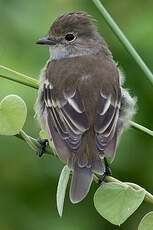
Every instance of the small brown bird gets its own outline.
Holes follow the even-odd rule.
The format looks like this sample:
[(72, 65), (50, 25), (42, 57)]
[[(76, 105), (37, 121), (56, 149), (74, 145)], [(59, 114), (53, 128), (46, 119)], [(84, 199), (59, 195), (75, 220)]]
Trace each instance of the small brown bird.
[(81, 12), (71, 12), (63, 15), (56, 19), (50, 28), (48, 36), (37, 41), (37, 44), (49, 45), (50, 57), (41, 74), (40, 81), (40, 85), (38, 97), (36, 104), (36, 113), (42, 127), (46, 132), (50, 141), (52, 138), (57, 154), (61, 160), (66, 163), (73, 173), (70, 194), (70, 199), (74, 204), (82, 200), (88, 192), (95, 173), (102, 175), (106, 169), (104, 169), (103, 159), (110, 158), (113, 160), (115, 155), (117, 140), (124, 128), (128, 126), (128, 120), (132, 117), (135, 112), (135, 99), (131, 98), (127, 90), (123, 89), (121, 85), (120, 73), (104, 40), (97, 32), (92, 19), (87, 13)]

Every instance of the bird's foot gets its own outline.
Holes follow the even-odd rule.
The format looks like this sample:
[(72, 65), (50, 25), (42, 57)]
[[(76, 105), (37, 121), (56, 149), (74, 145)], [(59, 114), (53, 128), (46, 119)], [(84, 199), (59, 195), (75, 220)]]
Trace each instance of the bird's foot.
[(39, 151), (36, 152), (36, 153), (40, 158), (42, 156), (45, 150), (46, 144), (49, 142), (47, 138), (39, 138), (36, 140), (40, 143), (40, 147)]
[(105, 171), (101, 177), (99, 179), (99, 184), (101, 184), (104, 180), (106, 176), (112, 176), (112, 173), (110, 167), (109, 169), (109, 165), (107, 161), (106, 157), (104, 157)]

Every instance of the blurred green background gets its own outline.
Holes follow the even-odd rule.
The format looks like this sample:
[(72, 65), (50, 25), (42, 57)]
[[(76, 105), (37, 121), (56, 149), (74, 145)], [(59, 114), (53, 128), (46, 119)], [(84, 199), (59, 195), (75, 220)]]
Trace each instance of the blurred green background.
[[(128, 229), (133, 230), (137, 229), (138, 224), (145, 213), (153, 209), (150, 204), (143, 203), (139, 209), (120, 227), (112, 225), (100, 216), (96, 211), (93, 205), (93, 196), (98, 186), (93, 182), (91, 190), (86, 199), (76, 205), (72, 205), (69, 200), (68, 191), (66, 196), (63, 219), (59, 218), (56, 208), (56, 189), (59, 177), (63, 164), (55, 157), (49, 156), (45, 156), (40, 159), (35, 154), (25, 143), (15, 137), (0, 136), (0, 229), (5, 230), (25, 230), (42, 229), (47, 230), (51, 229), (82, 230), (98, 230), (102, 229), (113, 230), (118, 229), (123, 230)], [(17, 71), (38, 79), (40, 71), (44, 65), (49, 55), (47, 47), (35, 45), (35, 41), (47, 34), (50, 26), (54, 19), (65, 12), (82, 10), (87, 12), (97, 19), (96, 23), (99, 31), (105, 39), (109, 46), (113, 54), (115, 61), (119, 63), (125, 73), (126, 77), (125, 87), (130, 89), (131, 94), (137, 96), (138, 100), (138, 111), (134, 120), (153, 130), (153, 87), (146, 77), (129, 54), (125, 50), (104, 21), (102, 17), (91, 0), (4, 0), (0, 0), (0, 64), (10, 67)], [(131, 128), (123, 134), (118, 147), (116, 157), (111, 166), (113, 172), (113, 176), (124, 181), (128, 181), (136, 183), (153, 193), (153, 182), (152, 178), (153, 170), (153, 138)], [(103, 3), (128, 38), (153, 72), (153, 1), (127, 0), (104, 0)], [(22, 97), (26, 102), (28, 109), (28, 117), (24, 129), (29, 134), (37, 139), (39, 131), (39, 126), (37, 122), (34, 118), (34, 113), (33, 106), (37, 96), (37, 90), (0, 78), (0, 99), (9, 94), (16, 94)], [(1, 74), (9, 75), (8, 72), (0, 70)]]

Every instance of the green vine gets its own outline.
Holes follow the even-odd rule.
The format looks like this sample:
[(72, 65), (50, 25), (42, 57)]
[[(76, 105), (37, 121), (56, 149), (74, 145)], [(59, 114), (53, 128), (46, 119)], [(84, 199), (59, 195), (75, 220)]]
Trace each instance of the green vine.
[[(38, 89), (39, 87), (39, 81), (30, 77), (15, 71), (10, 68), (2, 66), (1, 64), (0, 67), (2, 69), (4, 69), (8, 71), (13, 73), (19, 77), (17, 78), (4, 75), (0, 75), (1, 78), (7, 79), (12, 81), (17, 82), (23, 85), (34, 88), (34, 89)], [(153, 136), (153, 131), (141, 125), (136, 123), (137, 122), (131, 121), (129, 121), (130, 125), (134, 128), (147, 134)]]
[[(110, 15), (106, 10), (103, 5), (99, 0), (93, 0), (93, 1), (96, 6), (100, 11), (104, 18), (107, 23), (123, 45), (134, 59), (145, 74), (151, 83), (153, 84), (153, 74), (143, 61), (126, 37), (115, 22)], [(153, 204), (153, 195), (147, 191), (143, 188), (136, 184), (127, 182), (123, 182), (115, 178), (110, 176), (106, 176), (103, 183), (104, 185), (108, 183), (106, 182), (113, 182), (111, 183), (113, 184), (109, 183), (109, 185), (114, 186), (115, 183), (127, 190), (130, 188), (129, 193), (131, 193), (132, 189), (135, 191), (135, 196), (136, 194), (137, 196), (136, 191), (144, 193), (145, 194), (139, 194), (141, 195), (141, 199), (143, 202), (143, 197), (146, 202)], [(37, 89), (39, 88), (39, 81), (28, 76), (24, 74), (18, 72), (2, 65), (0, 65), (0, 69), (14, 74), (16, 76), (7, 76), (3, 74), (0, 74), (0, 77), (9, 80), (13, 81), (18, 83), (32, 88)], [(40, 145), (38, 141), (32, 137), (28, 135), (21, 129), (18, 134), (14, 135), (18, 138), (25, 141), (35, 152), (39, 151), (40, 147)], [(133, 128), (143, 132), (148, 135), (153, 136), (153, 131), (133, 121), (129, 120), (129, 123)], [(65, 192), (64, 190), (64, 192), (62, 198), (60, 193), (58, 193), (59, 198), (58, 199), (59, 204), (58, 209), (60, 216), (62, 215)], [(44, 154), (56, 155), (53, 146), (49, 145), (47, 145)], [(65, 189), (67, 185), (69, 173), (68, 169), (64, 168), (66, 169), (62, 172), (66, 175), (67, 173), (67, 179), (65, 183)], [(99, 184), (99, 176), (95, 174), (94, 175), (94, 181)], [(63, 188), (63, 182), (61, 179), (61, 185), (59, 184), (59, 191), (61, 191), (60, 189)], [(95, 199), (95, 203), (98, 196), (101, 192), (102, 191), (98, 190), (97, 194), (94, 199)], [(98, 211), (99, 208), (99, 204), (95, 206)], [(124, 190), (121, 187), (122, 191)]]
[(123, 33), (120, 29), (119, 27), (110, 15), (106, 10), (103, 5), (99, 0), (93, 0), (94, 3), (101, 13), (104, 18), (106, 22), (117, 37), (126, 49), (134, 59), (145, 74), (151, 83), (153, 84), (153, 75), (149, 68), (147, 66), (139, 55), (131, 44)]

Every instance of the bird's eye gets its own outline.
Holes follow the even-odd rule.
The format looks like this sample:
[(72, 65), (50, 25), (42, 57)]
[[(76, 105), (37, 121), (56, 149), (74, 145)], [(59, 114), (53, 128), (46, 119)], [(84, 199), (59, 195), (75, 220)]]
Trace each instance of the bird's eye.
[(65, 38), (67, 41), (71, 41), (74, 40), (75, 36), (74, 35), (70, 33), (71, 34), (67, 34), (65, 37)]

